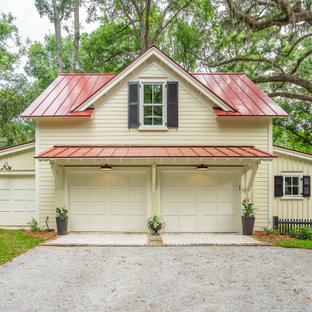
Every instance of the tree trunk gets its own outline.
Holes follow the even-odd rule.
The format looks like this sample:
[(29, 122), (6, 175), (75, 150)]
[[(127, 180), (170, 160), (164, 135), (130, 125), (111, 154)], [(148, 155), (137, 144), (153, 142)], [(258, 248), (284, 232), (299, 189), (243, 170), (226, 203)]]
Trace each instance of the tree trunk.
[(63, 71), (62, 51), (61, 40), (61, 29), (60, 10), (60, 6), (57, 4), (56, 0), (52, 0), (54, 16), (54, 23), (56, 40), (56, 44), (57, 64), (57, 70), (58, 74), (62, 73)]
[(74, 42), (72, 57), (71, 68), (70, 72), (75, 72), (76, 70), (78, 53), (79, 47), (80, 33), (79, 16), (79, 12), (80, 0), (74, 0), (74, 35), (73, 44)]

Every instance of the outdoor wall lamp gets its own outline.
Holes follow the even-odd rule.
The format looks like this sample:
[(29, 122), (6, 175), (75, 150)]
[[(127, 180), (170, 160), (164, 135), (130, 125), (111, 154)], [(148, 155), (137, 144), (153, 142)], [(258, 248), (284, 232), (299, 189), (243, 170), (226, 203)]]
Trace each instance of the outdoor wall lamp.
[(204, 171), (208, 170), (208, 166), (206, 166), (202, 164), (199, 166), (197, 166), (196, 170), (199, 171)]
[(111, 171), (112, 169), (112, 167), (107, 164), (105, 164), (105, 165), (100, 167), (100, 170), (103, 171)]
[(11, 165), (10, 167), (7, 161), (5, 161), (3, 166), (0, 170), (1, 171), (7, 171), (11, 170)]

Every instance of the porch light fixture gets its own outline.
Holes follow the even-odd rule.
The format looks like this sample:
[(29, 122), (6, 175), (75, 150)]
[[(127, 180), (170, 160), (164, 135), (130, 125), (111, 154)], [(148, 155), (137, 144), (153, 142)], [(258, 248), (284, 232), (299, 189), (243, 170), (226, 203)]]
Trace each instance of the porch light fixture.
[(103, 171), (111, 171), (112, 169), (112, 167), (107, 164), (103, 165), (105, 166), (101, 166), (100, 170)]
[(11, 165), (10, 167), (7, 161), (5, 161), (3, 166), (0, 170), (1, 171), (7, 171), (11, 170)]
[(206, 166), (202, 164), (199, 166), (197, 166), (196, 170), (199, 171), (204, 171), (208, 170), (208, 166)]

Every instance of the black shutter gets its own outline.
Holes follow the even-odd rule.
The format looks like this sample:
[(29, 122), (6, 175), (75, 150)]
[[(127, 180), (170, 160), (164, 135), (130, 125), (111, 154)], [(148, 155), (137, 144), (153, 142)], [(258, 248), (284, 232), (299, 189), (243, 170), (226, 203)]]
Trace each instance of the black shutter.
[(135, 127), (139, 127), (139, 82), (129, 82), (128, 85), (128, 127), (130, 128)]
[(305, 197), (309, 197), (311, 196), (310, 187), (310, 176), (303, 176), (302, 181), (303, 179), (303, 190), (302, 195)]
[(178, 127), (178, 82), (167, 82), (167, 127)]
[(274, 195), (275, 197), (279, 197), (283, 196), (283, 176), (275, 176), (274, 179)]

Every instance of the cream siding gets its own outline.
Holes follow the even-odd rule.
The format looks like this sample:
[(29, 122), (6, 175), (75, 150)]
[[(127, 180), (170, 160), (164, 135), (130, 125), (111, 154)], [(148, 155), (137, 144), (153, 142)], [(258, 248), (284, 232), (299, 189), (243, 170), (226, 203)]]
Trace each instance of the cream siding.
[(34, 149), (24, 151), (16, 152), (11, 154), (7, 154), (1, 157), (0, 155), (0, 168), (2, 168), (3, 164), (7, 161), (12, 170), (35, 170), (35, 159), (34, 161), (35, 148), (32, 148)]
[[(303, 199), (283, 199), (279, 197), (273, 199), (273, 215), (282, 218), (307, 219), (312, 219), (312, 202), (311, 197), (306, 197)], [(298, 157), (282, 154), (275, 150), (274, 153), (279, 157), (273, 161), (273, 175), (281, 175), (285, 172), (298, 172), (304, 175), (312, 176), (312, 160), (303, 159)]]
[[(50, 148), (54, 145), (95, 144), (105, 145), (114, 144), (124, 144), (187, 145), (252, 145), (269, 152), (269, 125), (272, 119), (258, 118), (217, 119), (211, 108), (211, 103), (204, 102), (197, 91), (189, 86), (187, 82), (176, 76), (159, 63), (153, 63), (147, 65), (129, 77), (108, 95), (104, 95), (100, 102), (96, 103), (93, 118), (89, 120), (47, 120), (41, 119), (38, 125), (39, 132), (36, 137), (39, 141), (37, 153), (41, 152)], [(179, 128), (166, 131), (139, 131), (135, 129), (128, 129), (127, 125), (128, 115), (128, 96), (127, 81), (133, 81), (146, 77), (163, 78), (173, 81), (179, 81)], [(268, 194), (268, 163), (262, 163), (259, 167), (252, 190), (250, 195), (255, 202), (257, 211), (256, 228), (268, 226), (268, 207), (269, 203)], [(55, 207), (55, 189), (52, 171), (48, 162), (39, 162), (39, 183), (40, 219), (42, 223), (48, 214), (53, 221)]]

